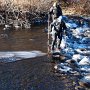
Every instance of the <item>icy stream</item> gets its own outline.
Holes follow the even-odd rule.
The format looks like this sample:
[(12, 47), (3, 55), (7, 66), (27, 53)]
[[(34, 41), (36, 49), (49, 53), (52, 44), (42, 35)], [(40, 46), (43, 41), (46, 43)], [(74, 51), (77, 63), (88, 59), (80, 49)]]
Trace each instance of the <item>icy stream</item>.
[(69, 19), (66, 17), (64, 17), (64, 19), (68, 28), (69, 28), (67, 32), (67, 35), (65, 35), (64, 34), (63, 39), (61, 43), (61, 53), (64, 54), (65, 58), (66, 56), (64, 63), (62, 63), (56, 64), (54, 68), (58, 71), (59, 71), (63, 73), (75, 74), (75, 75), (77, 74), (82, 76), (82, 79), (80, 79), (80, 83), (81, 81), (80, 85), (82, 83), (86, 83), (86, 85), (89, 84), (90, 86), (90, 28), (88, 22), (83, 19), (82, 18), (82, 22), (80, 23), (78, 23), (78, 20), (73, 19)]

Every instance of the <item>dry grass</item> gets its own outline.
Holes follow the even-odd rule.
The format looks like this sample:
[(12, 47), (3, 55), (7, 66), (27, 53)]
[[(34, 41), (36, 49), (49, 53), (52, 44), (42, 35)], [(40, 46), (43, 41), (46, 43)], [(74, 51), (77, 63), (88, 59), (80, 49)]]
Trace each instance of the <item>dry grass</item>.
[[(7, 5), (5, 4), (7, 3), (11, 3), (13, 5), (17, 5), (19, 7), (23, 7), (24, 8), (28, 7), (32, 7), (39, 10), (48, 10), (49, 6), (50, 8), (51, 2), (54, 0), (4, 0), (0, 1), (1, 6)], [(6, 2), (7, 1), (9, 2)]]
[[(65, 14), (70, 14), (68, 15), (73, 14), (81, 14), (79, 15), (84, 14), (90, 14), (90, 9), (89, 11), (90, 5), (90, 1), (88, 0), (78, 0), (80, 1), (76, 0), (74, 0), (72, 1), (77, 1), (73, 3), (71, 3), (72, 0), (61, 0), (60, 1), (62, 7), (64, 15)], [(56, 0), (8, 0), (10, 1), (14, 1), (12, 2), (15, 6), (16, 4), (19, 8), (24, 9), (28, 10), (26, 9), (28, 9), (35, 12), (35, 11), (38, 12), (47, 12), (52, 5), (54, 3), (52, 2)], [(1, 6), (5, 5), (5, 1), (7, 0), (4, 0), (0, 1)], [(66, 1), (68, 1), (69, 2), (67, 6), (66, 3), (67, 5)], [(61, 2), (62, 1), (64, 1), (64, 3)]]

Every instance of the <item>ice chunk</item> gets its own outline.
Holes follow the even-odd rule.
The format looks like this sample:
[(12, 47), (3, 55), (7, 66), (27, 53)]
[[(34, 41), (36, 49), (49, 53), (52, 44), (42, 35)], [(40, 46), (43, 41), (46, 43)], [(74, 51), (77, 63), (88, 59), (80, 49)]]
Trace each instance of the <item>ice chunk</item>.
[(68, 23), (70, 22), (66, 23), (66, 26), (70, 28), (77, 28), (77, 24), (75, 23)]
[(90, 74), (90, 66), (88, 65), (83, 65), (85, 66), (81, 66), (80, 70), (85, 72), (89, 72)]
[[(42, 53), (41, 51), (10, 51), (12, 52), (9, 51), (7, 52), (0, 52), (0, 60), (9, 62), (12, 61), (20, 60), (30, 58), (34, 58), (40, 56), (46, 55), (46, 53)], [(14, 58), (16, 59), (13, 59)]]
[(63, 72), (67, 72), (71, 70), (73, 70), (68, 66), (67, 66), (63, 63), (59, 64), (58, 64), (54, 66), (55, 69)]
[(60, 45), (61, 48), (64, 49), (66, 45), (66, 39), (63, 38)]
[(90, 58), (86, 56), (79, 62), (79, 65), (90, 65)]
[(80, 60), (84, 57), (79, 54), (76, 54), (72, 56), (72, 59), (78, 62), (78, 60)]

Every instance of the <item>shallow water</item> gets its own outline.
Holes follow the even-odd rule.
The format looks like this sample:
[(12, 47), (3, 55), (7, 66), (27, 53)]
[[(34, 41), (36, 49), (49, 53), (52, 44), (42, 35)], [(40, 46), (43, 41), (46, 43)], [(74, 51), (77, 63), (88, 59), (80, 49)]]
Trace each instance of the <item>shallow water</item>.
[(21, 30), (23, 29), (12, 30), (4, 31), (2, 26), (2, 28), (0, 28), (0, 61), (10, 62), (23, 59), (27, 58), (31, 58), (39, 56), (45, 55), (45, 54), (47, 51), (47, 35), (44, 31), (45, 26), (34, 26), (30, 29), (27, 29), (23, 30), (25, 29)]
[[(6, 31), (6, 33), (1, 27), (0, 30), (0, 51), (26, 51), (37, 50), (41, 51), (46, 52), (46, 45), (43, 45), (46, 43), (43, 43), (47, 41), (46, 38), (47, 36), (45, 32), (44, 34), (44, 30), (45, 26), (35, 26), (30, 29), (26, 30), (23, 29), (22, 31), (21, 29), (15, 30)], [(5, 35), (7, 36), (4, 36)]]

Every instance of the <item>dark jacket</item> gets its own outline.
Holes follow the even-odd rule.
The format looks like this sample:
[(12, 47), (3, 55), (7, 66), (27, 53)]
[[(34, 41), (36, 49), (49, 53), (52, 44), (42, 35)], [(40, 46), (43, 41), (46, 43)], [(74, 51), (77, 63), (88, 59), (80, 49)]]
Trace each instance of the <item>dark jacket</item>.
[(62, 15), (62, 10), (60, 6), (59, 5), (55, 7), (51, 7), (49, 13), (51, 22), (53, 20), (52, 17), (57, 18)]
[(56, 33), (63, 33), (65, 29), (66, 31), (67, 28), (64, 21), (62, 19), (61, 22), (58, 22), (58, 25), (55, 25), (56, 23), (52, 26), (54, 26), (54, 31), (55, 29)]

